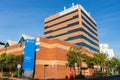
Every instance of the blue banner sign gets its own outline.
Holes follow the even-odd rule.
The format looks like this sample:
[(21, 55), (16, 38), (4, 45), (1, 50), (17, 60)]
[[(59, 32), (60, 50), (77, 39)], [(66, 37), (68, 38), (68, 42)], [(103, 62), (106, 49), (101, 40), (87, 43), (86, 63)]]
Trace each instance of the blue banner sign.
[(34, 70), (35, 62), (35, 55), (36, 45), (36, 41), (34, 40), (26, 40), (25, 44), (24, 53), (23, 67), (23, 69), (24, 71), (29, 70)]

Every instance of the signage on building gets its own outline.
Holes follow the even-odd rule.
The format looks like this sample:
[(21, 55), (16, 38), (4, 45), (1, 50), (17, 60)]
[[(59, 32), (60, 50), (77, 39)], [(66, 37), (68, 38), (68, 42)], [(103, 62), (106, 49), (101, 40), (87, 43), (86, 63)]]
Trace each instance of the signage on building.
[(23, 65), (23, 69), (24, 71), (29, 70), (34, 70), (35, 56), (36, 45), (36, 41), (34, 40), (26, 40), (24, 51), (24, 56)]

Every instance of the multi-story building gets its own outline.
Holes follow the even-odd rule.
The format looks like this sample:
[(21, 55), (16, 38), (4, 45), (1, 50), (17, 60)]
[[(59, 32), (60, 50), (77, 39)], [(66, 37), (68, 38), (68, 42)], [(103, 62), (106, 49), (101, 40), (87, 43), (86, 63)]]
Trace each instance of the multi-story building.
[(47, 18), (45, 18), (44, 27), (44, 37), (48, 38), (49, 39), (57, 38), (63, 40), (67, 42), (73, 43), (79, 46), (83, 46), (88, 50), (94, 52), (99, 52), (99, 46), (98, 35), (96, 22), (91, 16), (81, 5), (76, 5), (75, 7), (74, 4), (71, 8), (65, 9), (63, 9), (65, 10), (58, 13)]
[(108, 58), (110, 58), (115, 57), (114, 52), (114, 50), (109, 48), (109, 45), (105, 43), (103, 43), (99, 45), (100, 47), (100, 52), (103, 53), (107, 54)]
[[(70, 69), (67, 65), (66, 67), (67, 61), (67, 56), (66, 56), (71, 46), (73, 46), (75, 45), (68, 42), (64, 42), (63, 40), (56, 39), (52, 39), (52, 40), (41, 37), (38, 37), (39, 41), (38, 41), (40, 45), (39, 50), (40, 51), (36, 51), (35, 66), (35, 73), (34, 78), (40, 79), (44, 79), (45, 73), (46, 73), (46, 78), (51, 79), (56, 79), (65, 78), (65, 76), (69, 76), (70, 70)], [(35, 40), (37, 39), (30, 36), (26, 35), (21, 35), (21, 36), (16, 44), (16, 41), (15, 44), (12, 42), (6, 42), (6, 47), (0, 49), (0, 55), (4, 53), (11, 54), (20, 55), (24, 55), (25, 40), (27, 39), (31, 39)], [(92, 68), (88, 68), (86, 64), (83, 61), (82, 64), (81, 68), (83, 68), (82, 73), (87, 76), (88, 75), (92, 75), (92, 70), (93, 72)], [(78, 73), (78, 70), (76, 70), (77, 72), (75, 73)], [(46, 69), (46, 72), (45, 71), (44, 69)], [(1, 76), (1, 72), (0, 74)], [(12, 43), (14, 44), (11, 44)]]
[[(38, 38), (40, 46), (39, 51), (36, 52), (35, 65), (35, 73), (34, 78), (41, 79), (45, 79), (45, 75), (46, 77), (46, 79), (58, 79), (65, 78), (65, 76), (69, 76), (70, 70), (71, 70), (70, 68), (66, 66), (67, 60), (67, 56), (66, 56), (71, 46), (75, 46), (73, 45), (75, 44), (79, 46), (84, 46), (85, 48), (86, 49), (83, 49), (89, 53), (97, 52), (99, 51), (98, 44), (98, 38), (97, 33), (96, 22), (95, 21), (81, 5), (77, 5), (70, 8), (56, 14), (45, 19), (45, 33), (44, 37), (46, 38), (40, 37)], [(14, 54), (19, 55), (24, 54), (24, 48), (26, 39), (32, 39), (37, 40), (37, 39), (27, 35), (22, 35), (18, 41), (17, 44), (11, 45), (11, 42), (14, 43), (13, 41), (7, 42), (5, 45), (7, 46), (1, 49), (0, 50), (0, 54), (5, 53), (10, 54)], [(88, 75), (92, 75), (93, 71), (93, 69), (92, 68), (88, 68), (86, 64), (83, 62), (81, 66), (82, 69), (83, 67), (82, 73), (87, 76)], [(78, 70), (75, 71), (79, 72)], [(45, 74), (46, 72), (46, 76)], [(49, 39), (46, 39), (47, 38)], [(57, 38), (59, 39), (56, 39)]]
[[(69, 76), (70, 68), (66, 66), (67, 60), (67, 56), (66, 56), (68, 52), (68, 51), (73, 44), (66, 42), (63, 41), (58, 39), (54, 39), (50, 40), (45, 38), (39, 37), (39, 41), (40, 45), (39, 51), (36, 52), (35, 65), (35, 73), (34, 78), (41, 79), (43, 80), (45, 75), (45, 72), (46, 74), (46, 78), (51, 79), (56, 79), (65, 78), (65, 76)], [(24, 48), (25, 44), (23, 40), (24, 38), (25, 40), (26, 36), (21, 36), (17, 44), (11, 45), (4, 48), (0, 49), (0, 56), (3, 53), (12, 54), (19, 55), (23, 55), (24, 53)], [(83, 73), (86, 75), (92, 75), (92, 69), (88, 69), (86, 64), (83, 64), (82, 68), (86, 68), (85, 72), (84, 70)], [(45, 70), (44, 70), (46, 67), (46, 73)], [(29, 36), (27, 39), (30, 38)], [(19, 43), (20, 42), (22, 43)]]

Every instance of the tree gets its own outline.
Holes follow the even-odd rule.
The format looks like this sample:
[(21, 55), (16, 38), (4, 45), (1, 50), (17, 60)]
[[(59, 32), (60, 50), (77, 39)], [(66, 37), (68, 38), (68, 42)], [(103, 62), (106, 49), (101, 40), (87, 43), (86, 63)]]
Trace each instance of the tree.
[(18, 55), (10, 54), (2, 53), (4, 54), (0, 55), (0, 67), (2, 71), (9, 72), (13, 73), (14, 72), (17, 70), (17, 66), (18, 64), (22, 64), (23, 56), (24, 55)]
[(6, 62), (6, 68), (10, 71), (12, 72), (16, 70), (16, 64), (14, 63), (14, 59), (18, 58), (17, 57), (17, 56), (12, 54), (8, 54), (6, 58), (5, 64)]
[(119, 73), (120, 75), (120, 59), (118, 59), (117, 66), (117, 70)]
[(108, 65), (107, 65), (110, 71), (111, 69), (114, 73), (114, 75), (117, 70), (120, 74), (120, 59), (115, 57), (113, 57), (113, 58), (108, 60)]
[(73, 67), (75, 71), (75, 65), (76, 63), (79, 71), (80, 68), (78, 67), (81, 67), (83, 59), (84, 60), (86, 56), (85, 52), (84, 54), (81, 49), (82, 49), (82, 47), (74, 46), (73, 47), (72, 46), (67, 54), (68, 66), (70, 66), (70, 68)]
[(94, 63), (93, 61), (94, 65), (99, 65), (102, 72), (104, 72), (107, 60), (108, 60), (107, 55), (103, 53), (94, 53), (93, 56), (94, 56), (93, 59)]
[(108, 60), (108, 64), (106, 65), (110, 68), (113, 68), (118, 64), (119, 60), (117, 58), (113, 57), (113, 58)]
[(93, 56), (86, 55), (86, 60), (85, 61), (89, 68), (90, 67), (91, 68), (92, 66), (92, 69), (95, 64), (93, 57)]
[(0, 55), (0, 68), (2, 72), (6, 67), (5, 61), (6, 61), (7, 54), (5, 53), (4, 53)]
[(88, 56), (86, 62), (88, 65), (94, 66), (95, 65), (100, 66), (101, 71), (104, 72), (105, 69), (108, 61), (107, 55), (103, 53), (101, 53), (97, 52), (99, 53), (94, 53), (93, 56)]

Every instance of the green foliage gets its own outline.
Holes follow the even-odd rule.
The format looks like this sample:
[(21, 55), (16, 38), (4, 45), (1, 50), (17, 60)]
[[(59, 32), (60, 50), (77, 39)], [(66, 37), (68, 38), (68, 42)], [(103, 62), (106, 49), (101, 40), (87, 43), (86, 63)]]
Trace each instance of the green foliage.
[(18, 74), (16, 70), (13, 75), (13, 77), (18, 77)]
[(93, 58), (94, 62), (94, 64), (100, 65), (104, 63), (104, 61), (105, 63), (107, 59), (107, 55), (103, 53), (94, 53), (93, 57), (94, 56)]
[(108, 67), (110, 68), (114, 68), (115, 66), (119, 66), (120, 64), (120, 60), (114, 57), (108, 61)]
[(112, 75), (112, 72), (110, 71), (108, 71), (108, 75)]
[(6, 62), (5, 60), (6, 66), (6, 68), (10, 71), (15, 71), (16, 69), (16, 64), (14, 63), (14, 59), (15, 60), (17, 56), (13, 55), (14, 54), (10, 54), (6, 56)]
[[(75, 70), (75, 67), (81, 67), (82, 66), (82, 62), (84, 62), (87, 61), (88, 58), (88, 55), (85, 53), (82, 52), (82, 47), (74, 46), (70, 48), (70, 49), (67, 55), (67, 61), (68, 61), (68, 64), (67, 64), (69, 67), (73, 67), (74, 70), (76, 75), (76, 70)], [(82, 68), (78, 68), (78, 71), (81, 71), (80, 74), (83, 74), (81, 73), (82, 72)], [(75, 64), (75, 63), (77, 63)], [(77, 64), (77, 65), (76, 64)]]
[(94, 53), (92, 58), (91, 56), (88, 61), (85, 62), (89, 65), (93, 65), (91, 66), (96, 65), (100, 65), (100, 68), (103, 73), (106, 66), (108, 59), (106, 54), (102, 53)]
[[(22, 62), (23, 58), (23, 55), (21, 55), (17, 56), (19, 55), (8, 54), (4, 53), (0, 55), (0, 69), (7, 72), (15, 72), (17, 70), (17, 66), (18, 64), (22, 64), (23, 60)], [(7, 75), (7, 73), (3, 73), (6, 75)]]
[(98, 77), (101, 76), (105, 76), (107, 74), (105, 72), (99, 71), (95, 71), (94, 74), (94, 76)]
[(5, 77), (10, 77), (12, 75), (8, 72), (4, 72), (2, 76)]
[[(93, 56), (88, 55), (82, 52), (82, 47), (73, 46), (75, 47), (71, 47), (67, 55), (68, 64), (67, 65), (71, 67), (75, 67), (74, 64), (77, 63), (77, 67), (80, 67), (82, 62), (83, 62), (83, 61), (87, 63), (88, 67), (94, 68), (93, 67), (94, 65), (99, 66), (100, 66), (100, 70), (100, 71), (95, 72), (96, 77), (97, 76), (110, 75), (112, 74), (110, 72), (111, 70), (114, 71), (114, 72), (111, 72), (115, 74), (115, 70), (116, 71), (119, 72), (120, 75), (120, 59), (113, 57), (115, 58), (109, 59), (105, 53), (101, 53), (97, 52), (99, 53), (94, 53)], [(95, 70), (99, 70), (96, 66), (97, 69)]]
[(85, 54), (81, 51), (82, 47), (73, 46), (75, 47), (71, 47), (67, 55), (68, 65), (70, 66), (74, 66), (75, 63), (77, 63), (77, 66), (81, 66), (82, 59)]
[(81, 74), (79, 74), (74, 77), (77, 79), (85, 79), (85, 76)]
[(6, 67), (6, 59), (7, 55), (8, 54), (4, 53), (0, 55), (0, 68), (2, 69)]
[(85, 55), (87, 56), (85, 61), (89, 68), (93, 68), (94, 64), (95, 64), (93, 58), (93, 56), (91, 56)]
[[(109, 59), (107, 63), (107, 67), (112, 70), (113, 70), (112, 74), (116, 74), (116, 72), (119, 72), (120, 74), (120, 59), (118, 58), (112, 57), (114, 58)], [(110, 72), (110, 71), (109, 70), (109, 72)], [(109, 74), (109, 73), (108, 72), (108, 74)]]

